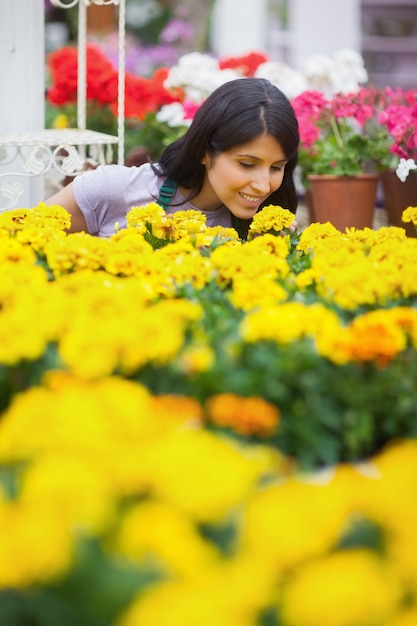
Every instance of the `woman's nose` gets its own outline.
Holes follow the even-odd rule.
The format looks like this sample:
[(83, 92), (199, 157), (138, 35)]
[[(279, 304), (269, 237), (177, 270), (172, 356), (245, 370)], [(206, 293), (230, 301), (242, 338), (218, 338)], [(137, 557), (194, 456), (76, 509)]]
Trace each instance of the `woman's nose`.
[(253, 177), (251, 184), (252, 188), (259, 193), (265, 193), (269, 192), (271, 187), (269, 170), (267, 171), (261, 171), (257, 172), (256, 176)]

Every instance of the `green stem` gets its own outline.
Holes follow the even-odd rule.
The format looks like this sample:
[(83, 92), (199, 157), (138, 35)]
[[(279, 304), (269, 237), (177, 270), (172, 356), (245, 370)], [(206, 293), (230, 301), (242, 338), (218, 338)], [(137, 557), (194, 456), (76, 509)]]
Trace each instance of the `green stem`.
[(342, 150), (344, 144), (343, 139), (341, 135), (335, 118), (333, 115), (330, 119), (330, 123), (338, 145)]

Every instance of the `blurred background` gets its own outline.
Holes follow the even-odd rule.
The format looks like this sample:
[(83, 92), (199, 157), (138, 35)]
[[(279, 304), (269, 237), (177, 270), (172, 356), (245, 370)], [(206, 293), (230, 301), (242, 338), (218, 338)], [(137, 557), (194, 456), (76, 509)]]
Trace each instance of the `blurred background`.
[[(104, 144), (115, 149), (105, 160), (131, 155), (131, 150), (143, 147), (155, 159), (164, 146), (185, 130), (187, 110), (182, 107), (180, 119), (173, 119), (175, 107), (170, 108), (170, 118), (164, 118), (164, 106), (178, 99), (178, 89), (183, 89), (188, 81), (199, 84), (200, 100), (215, 88), (225, 67), (246, 73), (265, 60), (272, 62), (267, 76), (291, 98), (305, 89), (299, 79), (317, 77), (315, 88), (322, 91), (333, 66), (333, 57), (340, 51), (350, 51), (357, 55), (366, 70), (356, 82), (379, 88), (414, 89), (417, 85), (417, 0), (313, 0), (144, 0), (126, 0), (126, 34), (123, 38), (126, 78), (125, 117), (123, 129), (117, 118), (117, 66), (120, 56), (119, 3), (83, 2), (87, 13), (87, 42), (94, 48), (87, 62), (87, 129), (107, 134)], [(79, 0), (0, 0), (0, 77), (2, 88), (0, 103), (0, 184), (0, 210), (22, 203), (34, 204), (46, 196), (41, 175), (48, 173), (48, 185), (57, 169), (57, 184), (62, 184), (72, 160), (67, 157), (64, 169), (59, 167), (61, 136), (53, 141), (43, 130), (65, 131), (72, 128), (86, 128), (77, 119), (77, 63)], [(164, 80), (188, 56), (194, 56), (187, 67), (186, 77), (177, 75), (168, 94)], [(348, 89), (347, 75), (337, 69), (331, 77)], [(348, 74), (356, 73), (359, 61), (351, 56), (351, 67), (344, 67)], [(81, 159), (83, 168), (89, 166), (81, 149), (73, 156)], [(147, 155), (139, 150), (131, 164), (138, 164)], [(80, 142), (72, 136), (65, 144), (79, 146)], [(217, 64), (213, 71), (208, 71), (210, 59)], [(117, 137), (117, 149), (111, 138)]]
[[(396, 2), (384, 0), (290, 0), (127, 0), (126, 17), (128, 35), (128, 68), (142, 75), (150, 75), (155, 67), (173, 64), (185, 52), (194, 51), (211, 52), (217, 56), (244, 54), (252, 50), (262, 51), (275, 61), (280, 60), (298, 69), (309, 55), (316, 53), (331, 54), (342, 48), (352, 49), (363, 55), (371, 83), (381, 87), (388, 85), (413, 88), (417, 81), (417, 0), (400, 0)], [(45, 0), (45, 26), (46, 48), (50, 52), (76, 37), (76, 8), (68, 10), (52, 7), (50, 0)], [(115, 40), (117, 7), (90, 6), (89, 10), (89, 33), (92, 38), (100, 38), (110, 54)]]

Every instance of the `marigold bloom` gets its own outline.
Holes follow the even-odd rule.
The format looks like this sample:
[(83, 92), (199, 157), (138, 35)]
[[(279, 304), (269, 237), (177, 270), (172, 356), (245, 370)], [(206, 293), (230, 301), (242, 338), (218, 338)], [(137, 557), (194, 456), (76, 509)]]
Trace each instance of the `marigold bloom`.
[(96, 270), (103, 267), (107, 254), (110, 245), (108, 240), (95, 237), (83, 232), (69, 234), (65, 239), (61, 239), (49, 242), (45, 247), (45, 254), (48, 265), (55, 276), (59, 276), (64, 273), (85, 269), (91, 269)]
[(400, 611), (398, 615), (392, 617), (390, 621), (390, 626), (415, 626), (417, 623), (417, 607), (413, 606), (409, 608)]
[(273, 576), (269, 569), (255, 559), (236, 558), (231, 561), (224, 561), (192, 580), (172, 580), (150, 588), (138, 596), (117, 623), (117, 626), (136, 626), (140, 624), (156, 626), (238, 626), (254, 626), (259, 622), (258, 618), (261, 611), (269, 605), (274, 593), (274, 585)]
[(320, 304), (308, 306), (297, 302), (289, 302), (274, 306), (269, 306), (248, 314), (241, 324), (241, 333), (244, 340), (250, 342), (254, 342), (262, 340), (270, 340), (289, 344), (293, 341), (309, 336), (313, 337), (321, 331), (326, 332), (337, 332), (341, 324), (336, 314)]
[(249, 436), (253, 435), (261, 437), (268, 437), (272, 435), (276, 429), (279, 422), (280, 414), (279, 409), (259, 396), (243, 397), (230, 393), (223, 393), (211, 397), (206, 403), (206, 407), (209, 420), (216, 425), (222, 427), (230, 428), (240, 434)]
[(157, 498), (161, 498), (188, 514), (194, 519), (203, 522), (214, 522), (226, 515), (249, 493), (258, 480), (261, 469), (257, 463), (244, 456), (233, 443), (204, 430), (184, 430), (180, 432), (175, 432), (156, 443), (147, 453), (147, 464), (151, 491)]
[(326, 482), (303, 482), (292, 477), (281, 483), (276, 483), (258, 492), (254, 492), (244, 512), (244, 522), (241, 540), (242, 549), (271, 564), (275, 569), (277, 575), (281, 575), (302, 563), (326, 553), (342, 536), (349, 522), (350, 516), (355, 509), (356, 502), (350, 490), (345, 491), (339, 488), (338, 481), (331, 479)]
[(131, 226), (137, 227), (138, 226), (143, 227), (147, 222), (152, 224), (161, 222), (166, 220), (166, 214), (162, 206), (158, 205), (155, 201), (151, 203), (138, 207), (132, 207), (126, 216), (128, 227)]
[(403, 211), (402, 216), (402, 222), (407, 223), (411, 222), (417, 226), (417, 207), (409, 206)]
[(289, 227), (293, 222), (295, 218), (294, 214), (290, 211), (279, 206), (268, 205), (259, 212), (255, 214), (249, 228), (249, 232), (248, 237), (249, 239), (255, 235), (258, 235), (272, 232), (278, 234), (282, 230)]
[(51, 502), (45, 502), (40, 506), (38, 502), (0, 501), (0, 589), (33, 587), (52, 582), (61, 577), (68, 571), (72, 563), (73, 553), (72, 533), (67, 525), (62, 524), (58, 513)]
[(118, 551), (130, 559), (135, 559), (144, 566), (150, 559), (166, 575), (171, 575), (189, 578), (199, 575), (206, 569), (213, 566), (220, 558), (220, 553), (213, 544), (203, 538), (198, 532), (197, 527), (188, 516), (166, 503), (152, 500), (148, 500), (131, 508), (123, 518), (115, 543)]
[(340, 240), (342, 236), (340, 231), (333, 226), (330, 222), (325, 223), (313, 223), (303, 230), (300, 236), (300, 240), (297, 246), (298, 249), (304, 252), (308, 252), (308, 250), (312, 248), (314, 249), (319, 242), (324, 239), (331, 238), (336, 240)]
[(154, 396), (152, 400), (156, 414), (158, 415), (158, 419), (163, 420), (172, 425), (187, 425), (187, 423), (195, 424), (200, 422), (202, 415), (202, 406), (196, 399), (181, 395), (169, 394)]
[(381, 310), (368, 313), (353, 320), (349, 327), (351, 359), (365, 361), (374, 360), (379, 364), (384, 366), (400, 352), (404, 350), (407, 344), (407, 339), (405, 334), (401, 328), (393, 322), (392, 316), (389, 311), (385, 311)]
[(377, 624), (392, 624), (391, 619), (398, 609), (401, 601), (400, 582), (393, 571), (372, 552), (361, 549), (354, 549), (335, 553), (307, 564), (300, 568), (284, 588), (281, 612), (286, 622), (292, 626), (317, 626), (323, 624), (327, 626), (350, 626), (354, 625), (373, 626)]
[(260, 276), (255, 282), (242, 277), (235, 279), (233, 282), (232, 290), (230, 294), (230, 300), (235, 308), (250, 311), (262, 307), (268, 306), (285, 301), (288, 297), (288, 292), (278, 283), (274, 279), (267, 276)]

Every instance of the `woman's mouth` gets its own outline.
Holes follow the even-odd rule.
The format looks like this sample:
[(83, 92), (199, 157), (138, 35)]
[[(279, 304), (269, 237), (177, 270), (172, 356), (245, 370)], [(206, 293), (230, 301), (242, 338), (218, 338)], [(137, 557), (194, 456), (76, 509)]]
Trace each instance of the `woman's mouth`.
[(262, 197), (254, 196), (240, 192), (240, 194), (239, 194), (242, 198), (248, 202), (255, 204), (260, 204), (262, 200)]

